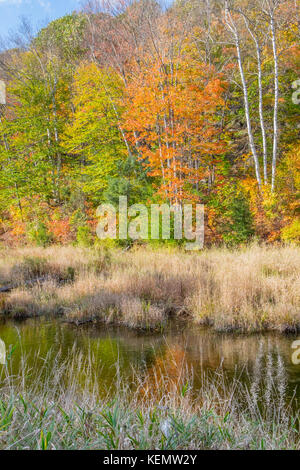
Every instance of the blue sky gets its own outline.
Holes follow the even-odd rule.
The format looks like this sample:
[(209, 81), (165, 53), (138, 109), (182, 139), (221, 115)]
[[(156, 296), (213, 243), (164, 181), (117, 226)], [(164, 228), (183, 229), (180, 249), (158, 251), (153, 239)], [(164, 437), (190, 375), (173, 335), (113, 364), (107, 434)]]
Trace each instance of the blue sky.
[(33, 26), (43, 26), (49, 21), (64, 15), (80, 8), (82, 4), (82, 0), (0, 0), (0, 36), (4, 37), (8, 35), (10, 30), (16, 30), (21, 16), (25, 16), (30, 19)]

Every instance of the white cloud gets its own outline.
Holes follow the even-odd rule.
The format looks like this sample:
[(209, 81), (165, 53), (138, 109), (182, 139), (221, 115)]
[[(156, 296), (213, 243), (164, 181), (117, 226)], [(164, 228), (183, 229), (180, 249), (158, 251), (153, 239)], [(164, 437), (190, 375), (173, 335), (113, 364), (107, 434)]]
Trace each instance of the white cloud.
[(26, 2), (26, 0), (25, 1), (23, 0), (0, 0), (0, 3), (15, 4), (21, 4)]
[(50, 11), (51, 9), (51, 5), (50, 1), (40, 0), (38, 0), (41, 7), (42, 6), (46, 11)]

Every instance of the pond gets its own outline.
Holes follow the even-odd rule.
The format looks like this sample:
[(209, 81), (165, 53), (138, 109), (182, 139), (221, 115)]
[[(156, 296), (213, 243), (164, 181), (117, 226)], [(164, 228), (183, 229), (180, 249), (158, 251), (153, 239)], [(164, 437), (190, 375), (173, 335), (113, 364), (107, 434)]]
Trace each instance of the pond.
[[(158, 387), (158, 380), (165, 376), (172, 381), (179, 381), (185, 370), (190, 372), (192, 389), (196, 392), (201, 385), (203, 374), (223, 370), (229, 379), (237, 377), (243, 382), (257, 380), (257, 375), (262, 378), (268, 374), (272, 376), (276, 388), (276, 380), (284, 380), (286, 384), (287, 396), (300, 398), (300, 366), (292, 363), (292, 343), (298, 338), (272, 333), (245, 335), (221, 334), (207, 328), (203, 328), (183, 323), (172, 323), (163, 333), (152, 334), (133, 331), (122, 327), (109, 327), (102, 324), (89, 324), (77, 326), (59, 321), (32, 319), (20, 322), (6, 321), (0, 324), (0, 338), (5, 342), (8, 353), (8, 360), (11, 374), (18, 376), (23, 368), (27, 367), (26, 378), (28, 384), (38, 381), (43, 382), (48, 369), (58, 367), (73, 353), (75, 360), (72, 371), (79, 389), (87, 379), (92, 383), (96, 383), (100, 394), (106, 394), (108, 390), (113, 393), (122, 382), (134, 387), (146, 377), (151, 387)], [(84, 375), (81, 368), (86, 357), (88, 359)]]

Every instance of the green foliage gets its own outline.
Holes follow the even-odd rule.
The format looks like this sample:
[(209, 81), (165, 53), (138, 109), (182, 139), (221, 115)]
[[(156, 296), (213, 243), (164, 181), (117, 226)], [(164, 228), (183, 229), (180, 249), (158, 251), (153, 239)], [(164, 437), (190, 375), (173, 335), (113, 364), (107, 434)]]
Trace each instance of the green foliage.
[(298, 218), (297, 218), (289, 225), (282, 230), (282, 238), (285, 242), (292, 243), (299, 245), (300, 245), (300, 219)]
[(49, 232), (46, 226), (43, 222), (39, 221), (38, 222), (30, 224), (29, 225), (27, 234), (29, 241), (38, 245), (39, 246), (46, 246), (50, 244), (52, 240), (51, 234)]
[(55, 53), (59, 59), (65, 61), (66, 66), (70, 65), (74, 61), (75, 61), (83, 55), (85, 51), (84, 40), (84, 36), (86, 23), (86, 19), (85, 15), (73, 13), (73, 14), (64, 16), (49, 23), (46, 28), (41, 29), (34, 41), (34, 45), (43, 54), (47, 54), (47, 52), (51, 47), (52, 53)]
[(116, 163), (116, 171), (118, 176), (110, 178), (108, 181), (107, 188), (103, 194), (103, 201), (110, 203), (118, 207), (119, 201), (119, 196), (127, 196), (128, 206), (137, 203), (144, 203), (152, 197), (153, 191), (151, 184), (151, 179), (147, 177), (146, 172), (133, 155), (127, 158)]
[(91, 246), (93, 242), (92, 234), (89, 226), (85, 225), (83, 226), (79, 226), (77, 229), (77, 234), (76, 239), (78, 244), (84, 246)]
[(99, 203), (101, 196), (107, 185), (108, 179), (117, 175), (116, 164), (126, 156), (126, 149), (120, 129), (120, 120), (122, 112), (120, 101), (123, 91), (122, 84), (116, 73), (112, 70), (99, 69), (95, 64), (85, 64), (80, 67), (76, 74), (74, 87), (75, 91), (74, 104), (76, 108), (73, 119), (66, 128), (64, 136), (64, 148), (78, 158), (81, 163), (81, 175), (77, 176), (83, 190), (95, 203)]
[(218, 193), (216, 198), (214, 201), (214, 207), (216, 208), (218, 216), (218, 231), (222, 236), (224, 241), (229, 245), (238, 245), (248, 242), (254, 234), (253, 219), (250, 209), (248, 200), (245, 194), (239, 189), (234, 186), (234, 184), (229, 184), (222, 188), (222, 192)]
[(243, 194), (238, 194), (233, 200), (231, 204), (231, 208), (229, 209), (228, 214), (231, 219), (228, 232), (224, 234), (224, 240), (231, 244), (235, 244), (246, 243), (254, 234), (253, 226), (253, 222), (250, 210), (248, 201)]
[(87, 218), (85, 213), (80, 209), (78, 209), (74, 211), (70, 218), (70, 224), (73, 228), (77, 229), (81, 226), (82, 226), (87, 222)]

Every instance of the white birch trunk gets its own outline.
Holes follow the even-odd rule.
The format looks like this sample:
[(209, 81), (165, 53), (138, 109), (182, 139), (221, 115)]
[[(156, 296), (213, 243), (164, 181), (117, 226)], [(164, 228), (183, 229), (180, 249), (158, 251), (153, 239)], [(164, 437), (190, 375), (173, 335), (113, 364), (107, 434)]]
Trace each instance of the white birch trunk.
[(260, 190), (262, 184), (261, 180), (260, 169), (259, 161), (255, 145), (252, 127), (250, 115), (250, 110), (248, 93), (248, 89), (246, 81), (245, 76), (242, 59), (240, 43), (238, 32), (230, 14), (228, 8), (227, 2), (226, 1), (225, 16), (225, 21), (228, 28), (233, 35), (234, 41), (236, 47), (239, 69), (242, 83), (244, 99), (244, 106), (246, 118), (249, 143), (250, 149), (253, 157), (255, 169), (256, 179)]
[(270, 8), (270, 22), (272, 37), (272, 42), (274, 61), (274, 104), (273, 127), (273, 145), (272, 168), (272, 174), (271, 189), (273, 193), (275, 189), (276, 175), (277, 156), (278, 142), (278, 116), (279, 94), (279, 75), (278, 56), (277, 49), (276, 32), (276, 28), (274, 18), (274, 9)]
[(248, 30), (255, 44), (256, 49), (257, 61), (258, 78), (259, 100), (259, 112), (261, 131), (262, 136), (263, 152), (263, 160), (264, 180), (265, 185), (268, 183), (267, 160), (267, 142), (265, 125), (263, 109), (263, 96), (262, 73), (262, 67), (261, 48), (258, 39), (256, 35), (250, 27), (248, 20), (242, 11), (241, 12), (244, 18), (245, 23)]

